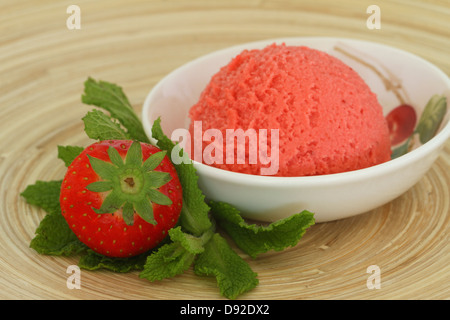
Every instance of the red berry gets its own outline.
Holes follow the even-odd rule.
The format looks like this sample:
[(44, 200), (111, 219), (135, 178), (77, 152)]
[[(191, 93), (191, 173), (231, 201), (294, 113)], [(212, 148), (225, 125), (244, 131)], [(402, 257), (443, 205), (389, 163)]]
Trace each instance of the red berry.
[(69, 166), (62, 184), (60, 198), (62, 213), (71, 229), (83, 243), (100, 254), (112, 257), (128, 257), (143, 253), (155, 247), (166, 237), (168, 230), (175, 226), (180, 215), (182, 203), (182, 189), (176, 170), (164, 152), (152, 145), (125, 140), (111, 140), (95, 143), (86, 148)]
[(392, 110), (386, 117), (386, 119), (390, 133), (391, 145), (396, 145), (400, 143), (410, 137), (414, 131), (417, 119), (416, 113), (413, 107), (409, 105), (404, 104), (397, 107)]

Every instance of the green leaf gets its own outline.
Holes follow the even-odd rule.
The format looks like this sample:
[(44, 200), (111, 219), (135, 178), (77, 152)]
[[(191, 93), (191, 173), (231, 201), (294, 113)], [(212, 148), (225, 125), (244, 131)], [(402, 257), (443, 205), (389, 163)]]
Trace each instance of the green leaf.
[(423, 144), (430, 140), (430, 139), (434, 137), (446, 113), (447, 109), (447, 103), (445, 95), (438, 95), (436, 94), (430, 98), (420, 118), (417, 126), (415, 132), (419, 134), (420, 141)]
[(204, 246), (205, 242), (209, 241), (209, 239), (200, 237), (196, 237), (190, 234), (183, 232), (180, 226), (178, 226), (169, 230), (169, 234), (170, 238), (173, 242), (179, 242), (185, 250), (187, 250), (189, 253), (196, 254), (202, 253), (204, 250)]
[[(183, 163), (175, 164), (176, 170), (182, 186), (183, 194), (183, 205), (180, 217), (181, 224), (187, 231), (197, 236), (201, 235), (211, 227), (211, 222), (208, 215), (209, 211), (209, 207), (205, 202), (205, 197), (204, 195), (198, 186), (198, 177), (192, 163)], [(154, 123), (152, 129), (152, 135), (157, 141), (157, 146), (161, 149), (166, 151), (170, 154), (175, 145), (163, 132), (160, 123), (161, 121), (159, 117)]]
[(56, 180), (54, 181), (36, 181), (34, 184), (27, 186), (25, 190), (21, 194), (29, 204), (36, 205), (44, 210), (49, 213), (60, 213), (60, 203), (59, 199), (62, 180)]
[(81, 243), (69, 227), (61, 212), (59, 198), (62, 180), (56, 181), (38, 181), (34, 184), (28, 186), (21, 194), (29, 204), (36, 205), (44, 210), (48, 213), (41, 221), (36, 231), (36, 235), (30, 243), (30, 247), (41, 254), (54, 255), (69, 255), (84, 251), (87, 247)]
[(227, 203), (210, 201), (212, 215), (218, 223), (231, 237), (239, 248), (255, 259), (259, 254), (264, 253), (270, 250), (281, 251), (288, 247), (295, 246), (305, 233), (307, 228), (315, 223), (314, 214), (305, 210), (299, 213), (272, 223), (267, 226), (258, 226), (254, 224), (247, 224), (241, 216), (238, 210)]
[(67, 168), (73, 161), (84, 149), (83, 147), (73, 146), (58, 146), (58, 158), (62, 160), (65, 164)]
[(134, 111), (128, 99), (120, 86), (104, 81), (96, 81), (89, 77), (84, 84), (84, 93), (82, 96), (82, 102), (89, 105), (93, 105), (106, 110), (111, 114), (111, 117), (117, 119), (126, 130), (129, 138), (143, 142), (150, 142), (144, 131), (142, 123)]
[(257, 274), (253, 272), (248, 263), (239, 256), (218, 233), (215, 233), (209, 242), (205, 246), (205, 250), (197, 258), (194, 265), (194, 272), (200, 276), (214, 276), (216, 280), (222, 295), (229, 299), (234, 299), (238, 296), (256, 287), (258, 284)]
[(161, 125), (161, 118), (157, 118), (154, 122), (152, 126), (152, 137), (157, 140), (157, 146), (162, 150), (166, 151), (168, 155), (171, 155), (171, 152), (175, 145), (175, 143), (166, 136), (163, 131)]
[(164, 245), (152, 254), (148, 256), (142, 272), (139, 275), (140, 278), (144, 278), (150, 281), (162, 280), (168, 278), (170, 278), (183, 273), (191, 266), (194, 261), (196, 254), (190, 252), (183, 247), (180, 242), (172, 242), (172, 243)]
[(158, 251), (148, 256), (144, 269), (140, 275), (141, 278), (145, 278), (151, 281), (160, 280), (181, 274), (187, 270), (193, 263), (196, 256), (204, 251), (204, 245), (211, 239), (214, 229), (211, 229), (200, 237), (196, 237), (190, 234), (183, 232), (180, 226), (168, 230), (171, 242), (160, 247)]
[(137, 256), (132, 257), (128, 258), (112, 258), (101, 255), (91, 250), (88, 250), (87, 253), (80, 257), (78, 264), (79, 267), (88, 270), (93, 270), (106, 269), (111, 271), (120, 273), (124, 273), (136, 270), (142, 270), (146, 261), (147, 257), (150, 253), (144, 253)]
[(125, 140), (131, 137), (123, 130), (119, 124), (115, 122), (108, 116), (102, 112), (94, 109), (93, 111), (87, 113), (85, 117), (82, 118), (85, 126), (85, 131), (88, 137), (95, 140), (111, 140), (115, 139), (120, 140)]
[(85, 251), (87, 248), (76, 236), (69, 227), (63, 216), (58, 212), (53, 212), (46, 215), (41, 221), (36, 231), (36, 236), (31, 240), (30, 247), (40, 254), (50, 255), (65, 256), (76, 254)]

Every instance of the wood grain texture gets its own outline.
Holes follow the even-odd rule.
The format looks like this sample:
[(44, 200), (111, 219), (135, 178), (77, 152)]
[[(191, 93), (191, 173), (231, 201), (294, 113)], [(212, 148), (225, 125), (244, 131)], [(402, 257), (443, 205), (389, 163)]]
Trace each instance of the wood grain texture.
[[(191, 270), (175, 278), (153, 283), (138, 278), (138, 273), (116, 274), (105, 271), (94, 272), (82, 271), (81, 290), (69, 290), (66, 286), (66, 268), (78, 260), (70, 257), (49, 257), (36, 254), (28, 245), (45, 213), (27, 204), (19, 195), (27, 185), (39, 180), (61, 179), (66, 169), (56, 157), (56, 145), (86, 145), (90, 142), (84, 134), (81, 119), (89, 109), (80, 102), (84, 82), (88, 76), (117, 83), (123, 87), (138, 113), (147, 94), (163, 76), (184, 63), (203, 54), (243, 42), (279, 37), (300, 36), (337, 36), (371, 40), (398, 47), (424, 57), (450, 75), (450, 7), (447, 1), (376, 1), (381, 10), (381, 30), (370, 30), (366, 27), (367, 9), (372, 1), (269, 1), (261, 0), (239, 1), (75, 1), (81, 9), (81, 30), (67, 30), (66, 25), (68, 1), (19, 1), (7, 0), (0, 3), (0, 118), (2, 122), (0, 129), (0, 299), (220, 299), (214, 279), (196, 277)], [(239, 298), (246, 299), (450, 299), (450, 257), (449, 253), (450, 187), (450, 143), (447, 143), (441, 156), (424, 178), (405, 194), (385, 206), (359, 216), (313, 226), (297, 246), (280, 253), (267, 253), (255, 260), (242, 255), (259, 275), (260, 286)], [(381, 289), (369, 290), (366, 285), (369, 265), (379, 265), (381, 272)]]

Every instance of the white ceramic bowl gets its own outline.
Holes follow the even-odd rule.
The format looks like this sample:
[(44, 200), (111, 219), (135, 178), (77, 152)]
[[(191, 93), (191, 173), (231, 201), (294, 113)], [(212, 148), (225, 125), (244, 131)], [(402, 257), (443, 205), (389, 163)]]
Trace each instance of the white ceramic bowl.
[[(436, 135), (422, 146), (417, 141), (413, 150), (402, 156), (385, 163), (356, 171), (319, 176), (295, 177), (258, 176), (232, 172), (193, 162), (199, 177), (199, 184), (207, 198), (230, 203), (239, 209), (244, 217), (264, 221), (274, 221), (305, 209), (315, 213), (316, 223), (340, 219), (367, 212), (389, 202), (402, 194), (420, 180), (437, 158), (445, 143), (450, 136), (449, 107)], [(286, 43), (286, 45), (304, 45), (327, 52), (337, 57), (357, 71), (375, 93), (386, 114), (401, 103), (393, 91), (387, 90), (385, 84), (386, 80), (400, 87), (396, 93), (413, 106), (419, 118), (428, 101), (434, 94), (445, 95), (450, 102), (450, 81), (448, 76), (432, 64), (410, 53), (384, 45), (359, 40), (336, 38), (305, 38), (273, 39), (243, 44), (212, 53), (185, 64), (168, 75), (151, 90), (144, 103), (142, 117), (145, 130), (150, 138), (153, 121), (160, 117), (163, 130), (169, 138), (174, 129), (189, 127), (188, 110), (197, 100), (213, 74), (244, 49), (262, 48), (273, 43)]]

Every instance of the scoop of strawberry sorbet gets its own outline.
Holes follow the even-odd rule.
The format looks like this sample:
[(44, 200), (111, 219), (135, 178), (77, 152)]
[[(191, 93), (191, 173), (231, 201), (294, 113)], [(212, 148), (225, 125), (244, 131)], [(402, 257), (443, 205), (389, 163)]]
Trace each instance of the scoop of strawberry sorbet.
[[(269, 132), (268, 153), (279, 151), (277, 176), (306, 176), (338, 173), (360, 169), (379, 164), (390, 160), (391, 152), (388, 128), (382, 109), (375, 94), (355, 71), (338, 59), (324, 52), (302, 46), (290, 46), (274, 44), (259, 50), (245, 50), (235, 57), (217, 73), (213, 76), (201, 95), (199, 102), (190, 108), (191, 128), (191, 136), (194, 136), (194, 121), (200, 121), (203, 132), (208, 129), (218, 129), (223, 135), (225, 144), (226, 129), (254, 129), (258, 134), (263, 128)], [(261, 168), (268, 165), (258, 160), (257, 163), (225, 163), (225, 146), (222, 147), (224, 162), (209, 164), (222, 169), (249, 174), (260, 174)], [(279, 141), (278, 150), (270, 146), (270, 129), (278, 129)], [(203, 148), (207, 147), (210, 141), (203, 141)], [(233, 148), (237, 153), (237, 145)]]

